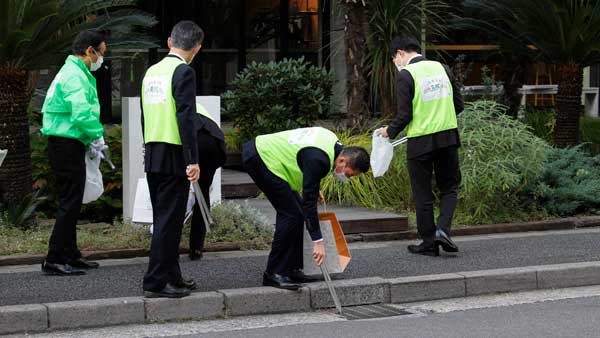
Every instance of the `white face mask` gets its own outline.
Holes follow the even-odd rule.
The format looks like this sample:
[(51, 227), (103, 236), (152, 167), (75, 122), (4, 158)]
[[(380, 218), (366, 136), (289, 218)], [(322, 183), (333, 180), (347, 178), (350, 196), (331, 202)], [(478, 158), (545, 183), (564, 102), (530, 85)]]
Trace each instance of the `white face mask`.
[(400, 56), (398, 55), (396, 55), (393, 60), (394, 64), (399, 72), (405, 67), (403, 66), (402, 65), (402, 61)]
[[(95, 71), (99, 69), (101, 66), (103, 62), (103, 56), (98, 56), (96, 62), (92, 62), (90, 68), (91, 71)], [(93, 51), (97, 54), (95, 55), (98, 55), (97, 52)]]
[(348, 175), (347, 177), (344, 171), (345, 169), (345, 165), (344, 167), (341, 172), (342, 173), (338, 173), (334, 168), (333, 174), (335, 178), (336, 179), (341, 182), (347, 182), (349, 179)]

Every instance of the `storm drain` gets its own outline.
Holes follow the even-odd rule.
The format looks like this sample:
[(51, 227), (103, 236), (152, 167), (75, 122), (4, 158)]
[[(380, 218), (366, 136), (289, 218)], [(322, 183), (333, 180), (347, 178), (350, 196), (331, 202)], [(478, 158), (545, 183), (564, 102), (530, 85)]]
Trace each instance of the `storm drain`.
[(384, 304), (376, 304), (372, 305), (364, 305), (360, 306), (344, 307), (342, 312), (342, 316), (349, 320), (373, 319), (378, 318), (391, 317), (407, 315), (413, 314), (413, 313)]

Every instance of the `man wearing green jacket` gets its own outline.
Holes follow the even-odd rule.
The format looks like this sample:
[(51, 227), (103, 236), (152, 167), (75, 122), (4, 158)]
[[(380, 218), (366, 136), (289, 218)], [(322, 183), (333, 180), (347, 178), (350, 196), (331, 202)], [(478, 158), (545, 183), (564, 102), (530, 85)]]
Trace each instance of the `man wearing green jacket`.
[(104, 130), (100, 120), (100, 108), (96, 86), (96, 80), (90, 72), (98, 69), (102, 63), (104, 54), (107, 48), (104, 36), (98, 32), (86, 30), (79, 33), (72, 45), (73, 54), (69, 56), (49, 87), (42, 110), (43, 122), (42, 134), (48, 136), (48, 153), (51, 168), (56, 178), (59, 205), (52, 234), (50, 238), (48, 254), (42, 265), (42, 272), (52, 275), (80, 275), (86, 273), (81, 269), (97, 268), (99, 263), (84, 261), (77, 246), (76, 226), (82, 203), (86, 178), (86, 166), (85, 162), (86, 148), (90, 147), (90, 152), (98, 155), (104, 144), (103, 135)]

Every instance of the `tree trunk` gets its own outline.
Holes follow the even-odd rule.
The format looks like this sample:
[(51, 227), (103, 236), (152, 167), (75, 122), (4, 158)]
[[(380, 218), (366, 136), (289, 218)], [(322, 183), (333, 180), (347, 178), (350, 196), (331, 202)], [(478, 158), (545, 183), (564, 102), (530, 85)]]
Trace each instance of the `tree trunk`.
[(556, 122), (554, 130), (554, 143), (557, 147), (564, 148), (577, 145), (579, 142), (579, 121), (582, 108), (581, 103), (583, 71), (580, 65), (574, 64), (563, 64), (557, 66), (558, 88), (556, 108)]
[(0, 66), (0, 149), (8, 149), (8, 154), (0, 168), (0, 202), (12, 204), (22, 202), (32, 191), (32, 176), (31, 155), (27, 109), (33, 92), (29, 83), (29, 72), (6, 66)]
[(366, 45), (367, 23), (368, 25), (366, 9), (360, 1), (356, 3), (351, 2), (341, 1), (345, 8), (345, 37), (346, 51), (345, 49), (347, 85), (346, 89), (347, 93), (347, 127), (353, 128), (361, 124), (368, 112), (368, 108), (366, 103), (367, 91), (367, 81), (365, 76), (364, 61), (364, 52)]
[(386, 119), (390, 119), (394, 117), (396, 112), (395, 105), (395, 100), (394, 100), (396, 92), (394, 82), (394, 80), (390, 81), (387, 76), (382, 76), (381, 82), (379, 86), (379, 93), (381, 98), (382, 106), (382, 117)]
[(521, 88), (525, 80), (525, 70), (527, 66), (526, 60), (514, 57), (510, 59), (504, 59), (507, 61), (502, 63), (501, 79), (504, 88), (503, 103), (508, 106), (508, 114), (516, 118), (520, 108), (521, 100), (521, 96), (519, 93), (519, 88)]

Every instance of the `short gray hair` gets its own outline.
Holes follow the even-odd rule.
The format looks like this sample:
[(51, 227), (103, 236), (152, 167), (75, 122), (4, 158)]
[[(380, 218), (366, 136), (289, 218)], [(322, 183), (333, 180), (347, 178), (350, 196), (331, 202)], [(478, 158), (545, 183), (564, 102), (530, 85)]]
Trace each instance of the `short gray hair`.
[(204, 33), (202, 29), (195, 23), (191, 21), (185, 20), (177, 23), (173, 28), (170, 35), (172, 47), (178, 48), (183, 50), (188, 51), (201, 44), (202, 44), (204, 37)]

